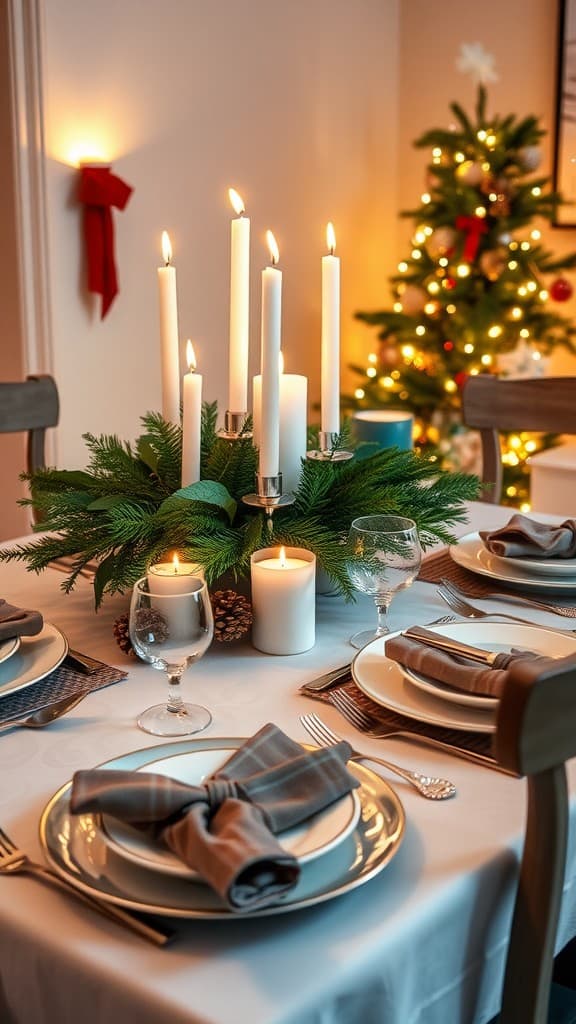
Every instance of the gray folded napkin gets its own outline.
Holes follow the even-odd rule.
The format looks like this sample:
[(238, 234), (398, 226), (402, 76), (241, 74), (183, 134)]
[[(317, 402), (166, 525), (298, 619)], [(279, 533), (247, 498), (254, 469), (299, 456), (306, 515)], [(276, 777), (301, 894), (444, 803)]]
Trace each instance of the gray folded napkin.
[(273, 903), (296, 886), (301, 872), (297, 859), (281, 847), (275, 835), (302, 822), (360, 785), (345, 767), (352, 750), (345, 741), (333, 747), (306, 752), (274, 725), (269, 723), (229, 758), (225, 765), (203, 785), (189, 786), (158, 774), (100, 770), (81, 771), (74, 774), (70, 805), (72, 813), (98, 812), (110, 815), (137, 828), (152, 829), (183, 862), (197, 871), (234, 912), (250, 911)]
[(537, 522), (520, 514), (515, 514), (504, 528), (490, 532), (480, 532), (480, 537), (487, 548), (492, 554), (502, 557), (558, 558), (559, 559), (576, 558), (576, 520), (568, 519), (559, 525), (551, 525)]
[(464, 658), (436, 649), (428, 647), (418, 641), (399, 636), (387, 640), (385, 648), (386, 657), (429, 678), (443, 683), (457, 690), (483, 696), (500, 697), (507, 679), (509, 667), (516, 661), (528, 659), (532, 662), (537, 659), (542, 665), (542, 671), (557, 663), (557, 659), (550, 658), (524, 651), (500, 652), (491, 666), (480, 665)]
[(20, 636), (32, 636), (37, 634), (43, 629), (43, 619), (40, 613), (32, 610), (22, 609), (10, 604), (5, 599), (0, 599), (0, 641), (2, 641)]

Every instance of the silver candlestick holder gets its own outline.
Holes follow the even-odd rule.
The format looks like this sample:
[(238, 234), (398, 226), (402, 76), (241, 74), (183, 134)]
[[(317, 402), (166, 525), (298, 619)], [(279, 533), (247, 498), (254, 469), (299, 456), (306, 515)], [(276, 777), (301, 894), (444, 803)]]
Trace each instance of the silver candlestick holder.
[(248, 439), (252, 437), (252, 431), (248, 431), (244, 429), (245, 424), (249, 414), (245, 411), (241, 412), (236, 412), (225, 410), (224, 428), (218, 431), (218, 435), (223, 439), (230, 440)]
[(246, 504), (264, 510), (268, 518), (268, 529), (272, 529), (272, 517), (275, 509), (292, 505), (295, 500), (292, 493), (282, 494), (282, 475), (279, 471), (278, 475), (266, 476), (256, 473), (256, 492), (244, 495), (242, 501)]
[(318, 449), (311, 450), (306, 453), (308, 459), (329, 462), (336, 462), (347, 461), (353, 458), (354, 453), (350, 451), (339, 449), (335, 447), (339, 438), (339, 434), (335, 432), (324, 431), (320, 430), (318, 436)]

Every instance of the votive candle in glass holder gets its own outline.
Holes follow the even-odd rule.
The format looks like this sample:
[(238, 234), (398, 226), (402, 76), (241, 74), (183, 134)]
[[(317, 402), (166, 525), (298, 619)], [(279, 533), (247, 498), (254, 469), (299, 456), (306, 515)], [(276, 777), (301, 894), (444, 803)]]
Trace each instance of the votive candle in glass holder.
[(165, 618), (169, 629), (174, 638), (185, 635), (187, 626), (183, 618), (186, 614), (186, 608), (185, 603), (179, 603), (169, 600), (175, 596), (195, 592), (205, 582), (203, 568), (199, 564), (181, 562), (175, 554), (172, 561), (157, 563), (150, 566), (147, 572), (147, 576), (151, 606)]
[(260, 549), (251, 556), (251, 578), (253, 621), (252, 632), (252, 644), (259, 650), (265, 653), (277, 655), (293, 655), (309, 650), (315, 644), (315, 579), (316, 559), (313, 553), (305, 549), (289, 547)]

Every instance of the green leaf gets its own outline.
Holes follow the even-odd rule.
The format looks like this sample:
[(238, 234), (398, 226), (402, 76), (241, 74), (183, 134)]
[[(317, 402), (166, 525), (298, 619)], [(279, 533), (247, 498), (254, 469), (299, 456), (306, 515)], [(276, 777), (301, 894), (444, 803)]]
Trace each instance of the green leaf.
[(94, 587), (95, 607), (98, 609), (102, 601), (106, 586), (114, 576), (115, 564), (115, 554), (112, 553), (100, 563), (94, 577)]
[(88, 505), (86, 507), (88, 511), (97, 511), (108, 510), (122, 504), (130, 502), (132, 496), (128, 495), (108, 495), (93, 501)]
[(154, 473), (158, 473), (159, 459), (159, 455), (158, 454), (150, 442), (150, 438), (144, 435), (137, 441), (136, 449), (140, 458)]
[(176, 491), (172, 496), (215, 506), (224, 510), (231, 523), (234, 519), (237, 504), (223, 485), (217, 481), (207, 480), (201, 480)]

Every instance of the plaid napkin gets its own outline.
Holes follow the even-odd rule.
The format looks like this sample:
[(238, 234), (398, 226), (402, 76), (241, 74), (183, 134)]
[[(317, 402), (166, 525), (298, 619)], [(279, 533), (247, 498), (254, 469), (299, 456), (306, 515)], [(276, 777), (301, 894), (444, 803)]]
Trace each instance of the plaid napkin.
[(551, 558), (566, 559), (576, 557), (576, 520), (569, 519), (558, 525), (540, 523), (520, 514), (514, 514), (506, 526), (491, 532), (480, 532), (480, 536), (487, 549), (494, 555), (511, 558), (529, 557), (538, 559)]
[(245, 743), (205, 785), (190, 786), (157, 774), (108, 771), (80, 771), (74, 775), (71, 799), (71, 813), (97, 812), (107, 814), (136, 827), (153, 830), (182, 861), (196, 870), (234, 912), (250, 911), (273, 903), (296, 886), (301, 872), (297, 859), (282, 848), (275, 836), (314, 815), (359, 785), (345, 766), (352, 751), (347, 743), (308, 752), (270, 723)]
[(38, 634), (43, 626), (43, 618), (39, 612), (20, 608), (10, 604), (5, 599), (0, 599), (0, 641), (2, 641), (20, 636), (32, 636)]
[(386, 643), (386, 656), (406, 667), (414, 670), (431, 679), (444, 683), (455, 689), (484, 696), (499, 697), (507, 679), (509, 667), (518, 660), (539, 660), (543, 670), (557, 663), (557, 659), (536, 655), (530, 652), (522, 651), (500, 652), (491, 665), (479, 665), (464, 658), (437, 649), (429, 648), (415, 640), (405, 637), (399, 636), (388, 639)]

